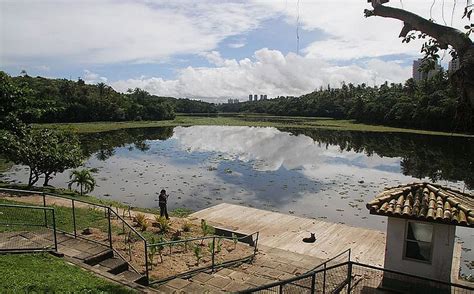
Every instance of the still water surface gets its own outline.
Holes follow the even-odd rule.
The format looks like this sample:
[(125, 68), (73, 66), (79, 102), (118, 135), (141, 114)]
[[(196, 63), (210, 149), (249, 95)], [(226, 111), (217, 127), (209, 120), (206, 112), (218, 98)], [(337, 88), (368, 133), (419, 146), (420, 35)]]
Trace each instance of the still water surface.
[[(157, 195), (161, 189), (166, 189), (170, 195), (169, 208), (185, 207), (196, 210), (224, 202), (232, 203), (352, 225), (385, 231), (386, 218), (369, 214), (364, 205), (385, 187), (423, 180), (437, 182), (450, 187), (471, 192), (474, 187), (474, 138), (463, 138), (406, 134), (373, 133), (319, 130), (304, 130), (249, 127), (213, 126), (194, 126), (170, 128), (136, 129), (84, 135), (82, 139), (83, 147), (90, 156), (84, 166), (99, 169), (95, 176), (98, 186), (92, 193), (100, 197), (117, 200), (139, 207), (157, 207)], [(471, 229), (458, 228), (457, 233), (464, 243), (463, 261), (463, 273), (473, 273), (466, 264), (473, 259), (474, 233)], [(24, 167), (15, 166), (6, 175), (7, 179), (26, 183), (28, 174)], [(69, 171), (56, 176), (50, 183), (55, 186), (67, 187)]]

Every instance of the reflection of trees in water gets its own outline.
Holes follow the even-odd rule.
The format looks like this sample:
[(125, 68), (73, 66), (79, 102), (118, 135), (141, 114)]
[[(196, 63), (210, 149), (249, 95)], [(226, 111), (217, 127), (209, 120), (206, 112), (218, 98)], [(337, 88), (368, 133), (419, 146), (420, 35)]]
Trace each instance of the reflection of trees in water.
[(115, 154), (115, 148), (122, 147), (126, 145), (133, 144), (129, 146), (130, 150), (136, 149), (144, 152), (149, 150), (150, 146), (145, 140), (165, 140), (169, 138), (173, 135), (173, 127), (163, 127), (161, 128), (155, 128), (125, 129), (113, 131), (96, 133), (85, 134), (81, 136), (81, 146), (86, 156), (90, 156), (96, 152), (96, 158), (103, 161), (109, 158)]
[(434, 182), (442, 180), (455, 181), (464, 181), (469, 189), (474, 189), (474, 138), (421, 135), (416, 134), (398, 133), (355, 132), (345, 131), (317, 130), (284, 129), (296, 135), (303, 134), (310, 137), (321, 145), (334, 145), (339, 146), (341, 151), (352, 151), (365, 154), (370, 156), (374, 153), (382, 157), (402, 157), (401, 166), (404, 175), (408, 175), (418, 178), (428, 177)]

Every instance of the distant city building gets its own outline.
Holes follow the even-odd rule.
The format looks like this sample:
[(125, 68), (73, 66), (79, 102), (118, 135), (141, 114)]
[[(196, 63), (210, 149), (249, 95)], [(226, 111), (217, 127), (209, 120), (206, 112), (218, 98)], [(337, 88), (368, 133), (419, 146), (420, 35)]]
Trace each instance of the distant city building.
[(267, 95), (265, 94), (266, 95), (262, 95), (264, 96), (263, 99), (266, 100), (267, 100)]
[(227, 103), (230, 104), (236, 104), (240, 102), (240, 100), (239, 99), (235, 99), (229, 98)]
[(262, 94), (260, 94), (260, 100), (263, 100), (264, 95)]
[(253, 97), (253, 95), (251, 94), (249, 94), (249, 101), (252, 101)]
[(254, 101), (257, 101), (258, 100), (258, 96), (256, 93), (254, 96)]
[(442, 70), (441, 66), (438, 64), (435, 65), (435, 69), (433, 69), (426, 73), (426, 72), (421, 71), (421, 68), (423, 64), (423, 59), (413, 60), (412, 76), (414, 81), (418, 82), (419, 81), (427, 79), (432, 77)]
[(459, 59), (454, 59), (449, 62), (448, 68), (448, 72), (450, 75), (457, 71), (460, 67), (460, 63)]

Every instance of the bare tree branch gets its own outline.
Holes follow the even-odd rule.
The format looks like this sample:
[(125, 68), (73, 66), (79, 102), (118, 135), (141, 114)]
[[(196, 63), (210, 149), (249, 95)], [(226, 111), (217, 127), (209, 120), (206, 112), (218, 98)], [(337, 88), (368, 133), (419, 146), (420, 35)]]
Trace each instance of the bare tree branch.
[(400, 34), (403, 38), (410, 30), (416, 30), (424, 33), (436, 39), (441, 44), (449, 44), (461, 55), (473, 45), (473, 42), (462, 32), (454, 28), (437, 24), (408, 11), (383, 5), (376, 5), (373, 10), (366, 10), (365, 13), (366, 17), (373, 16), (378, 16), (397, 19), (403, 21), (405, 25)]

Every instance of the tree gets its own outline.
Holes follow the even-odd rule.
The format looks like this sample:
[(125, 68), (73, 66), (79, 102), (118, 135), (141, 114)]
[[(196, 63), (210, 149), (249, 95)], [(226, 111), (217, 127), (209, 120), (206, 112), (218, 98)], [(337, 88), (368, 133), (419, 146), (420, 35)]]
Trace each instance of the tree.
[(80, 187), (80, 195), (82, 196), (84, 192), (88, 193), (93, 191), (96, 184), (95, 180), (92, 175), (90, 171), (86, 169), (81, 169), (83, 170), (74, 170), (70, 175), (70, 181), (68, 185), (69, 189), (71, 189), (72, 184), (75, 184)]
[[(459, 109), (466, 107), (472, 111), (474, 110), (474, 42), (468, 37), (474, 28), (474, 24), (467, 25), (465, 28), (468, 32), (464, 33), (452, 27), (441, 25), (405, 10), (382, 5), (389, 0), (369, 0), (372, 4), (373, 10), (366, 9), (364, 12), (366, 17), (377, 16), (401, 20), (404, 24), (399, 36), (403, 38), (404, 43), (416, 38), (412, 31), (420, 31), (419, 38), (431, 37), (423, 46), (421, 51), (425, 54), (425, 59), (435, 61), (439, 58), (438, 51), (441, 49), (446, 49), (451, 48), (453, 57), (459, 59), (460, 63), (460, 68), (453, 76), (453, 81), (461, 91), (461, 98), (459, 102)], [(468, 0), (464, 12), (464, 17), (470, 20), (471, 15), (474, 8), (470, 0)]]
[(63, 172), (67, 169), (76, 168), (82, 164), (83, 158), (83, 154), (78, 141), (77, 136), (70, 132), (56, 131), (45, 129), (35, 131), (35, 140), (37, 143), (37, 150), (39, 148), (42, 156), (39, 158), (38, 169), (42, 175), (44, 173), (44, 181), (43, 186), (47, 186), (49, 184), (49, 180), (58, 172)]

